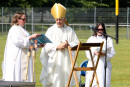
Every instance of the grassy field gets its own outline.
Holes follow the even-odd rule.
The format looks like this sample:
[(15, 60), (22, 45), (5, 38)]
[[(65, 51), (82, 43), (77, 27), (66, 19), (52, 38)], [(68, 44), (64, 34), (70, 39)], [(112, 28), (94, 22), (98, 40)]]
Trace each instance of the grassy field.
[[(116, 45), (114, 40), (113, 43), (114, 41), (114, 46), (116, 51), (116, 55), (112, 58), (111, 63), (112, 61), (112, 74), (111, 87), (130, 87), (130, 62), (129, 64), (130, 60), (130, 40), (124, 39), (120, 39), (119, 42), (118, 46), (117, 43)], [(41, 71), (42, 66), (39, 60), (39, 57), (41, 49), (40, 48), (36, 56), (35, 65), (36, 83), (36, 87), (42, 87), (41, 82), (40, 84), (39, 79)], [(0, 79), (2, 79), (2, 71), (1, 67), (3, 59), (5, 45), (7, 36), (5, 35), (1, 36), (0, 37)], [(86, 34), (85, 36), (89, 35), (88, 36), (88, 37), (82, 37), (84, 36), (83, 33), (85, 31), (76, 31), (77, 34), (80, 39), (78, 39), (82, 42), (86, 42), (88, 40), (86, 39), (90, 36), (90, 32), (88, 33), (89, 32), (85, 32)], [(87, 59), (85, 55), (85, 52), (84, 51), (80, 51), (79, 54), (77, 62), (78, 66), (82, 63), (80, 62), (82, 62)], [(82, 80), (84, 80), (83, 77)]]

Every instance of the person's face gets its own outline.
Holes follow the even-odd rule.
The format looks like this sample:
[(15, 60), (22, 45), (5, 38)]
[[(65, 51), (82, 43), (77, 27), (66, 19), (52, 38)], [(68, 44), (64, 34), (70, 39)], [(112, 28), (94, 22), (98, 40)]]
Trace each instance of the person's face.
[(64, 26), (65, 18), (59, 18), (55, 19), (55, 20), (58, 27), (59, 28), (60, 28)]
[(21, 15), (23, 16), (19, 19), (17, 19), (19, 25), (23, 27), (25, 25), (26, 21), (26, 16), (25, 15)]
[[(100, 34), (104, 32), (104, 29), (103, 28), (100, 24), (97, 30), (98, 31), (97, 34), (98, 36), (102, 36), (102, 34)], [(101, 33), (99, 33), (100, 31)]]

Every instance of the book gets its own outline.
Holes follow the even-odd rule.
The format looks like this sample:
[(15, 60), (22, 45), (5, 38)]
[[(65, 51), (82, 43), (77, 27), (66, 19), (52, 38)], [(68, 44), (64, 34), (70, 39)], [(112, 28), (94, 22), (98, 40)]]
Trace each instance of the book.
[(48, 43), (53, 43), (44, 35), (46, 34), (42, 34), (36, 38), (32, 39), (35, 43), (35, 39), (37, 41), (37, 45)]

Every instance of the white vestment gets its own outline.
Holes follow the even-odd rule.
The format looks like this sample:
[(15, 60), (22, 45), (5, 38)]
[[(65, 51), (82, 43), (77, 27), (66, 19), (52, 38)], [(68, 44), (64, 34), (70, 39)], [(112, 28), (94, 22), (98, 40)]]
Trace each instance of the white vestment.
[[(47, 43), (44, 48), (43, 47), (41, 52), (40, 59), (40, 60), (42, 64), (42, 70), (40, 78), (40, 82), (46, 87), (66, 87), (66, 86), (68, 82), (72, 66), (70, 59), (69, 53), (67, 48), (66, 48), (62, 50), (56, 50), (57, 44), (58, 46), (61, 42), (65, 42), (67, 40), (70, 46), (72, 47), (78, 44), (79, 42), (78, 38), (77, 38), (76, 34), (73, 29), (68, 26), (65, 25), (64, 27), (60, 28), (59, 29), (55, 23), (54, 25), (47, 30), (46, 35), (52, 42), (53, 43)], [(72, 77), (71, 80), (70, 86), (74, 85), (75, 83), (74, 77)], [(77, 71), (77, 76), (79, 79), (79, 75)], [(73, 57), (74, 59), (74, 55), (73, 53)]]
[[(2, 66), (3, 74), (3, 79), (6, 81), (26, 81), (25, 76), (26, 78), (27, 68), (27, 56), (28, 48), (29, 48), (31, 44), (30, 43), (29, 36), (28, 38), (29, 34), (25, 29), (24, 30), (21, 26), (17, 26), (15, 25), (11, 27), (9, 31), (6, 43), (4, 55), (4, 58)], [(31, 82), (32, 80), (32, 60), (30, 57), (29, 64), (28, 79), (27, 81)]]
[[(111, 81), (111, 70), (112, 66), (110, 60), (113, 56), (114, 57), (115, 52), (112, 39), (109, 37), (107, 39), (107, 60), (106, 58), (107, 62), (106, 75), (106, 85), (105, 87), (110, 87)], [(100, 87), (104, 87), (105, 72), (104, 63), (105, 65), (105, 56), (101, 56), (98, 63), (97, 69), (96, 71), (99, 83), (99, 85)], [(92, 36), (88, 39), (87, 43), (102, 43), (100, 42), (104, 41), (104, 46), (103, 44), (102, 52), (105, 53), (106, 47), (106, 40), (103, 36), (99, 36), (95, 37), (96, 36)], [(90, 83), (92, 78), (93, 72), (94, 71), (88, 71), (87, 70), (86, 75), (85, 87), (90, 87)], [(97, 52), (99, 51), (99, 47), (91, 47), (92, 54), (95, 65), (97, 60), (97, 55), (94, 55), (94, 52), (97, 51)], [(92, 66), (92, 63), (89, 52), (87, 51), (86, 50), (86, 55), (89, 61), (87, 66), (90, 67)], [(92, 87), (97, 87), (96, 79), (94, 78), (93, 84)]]

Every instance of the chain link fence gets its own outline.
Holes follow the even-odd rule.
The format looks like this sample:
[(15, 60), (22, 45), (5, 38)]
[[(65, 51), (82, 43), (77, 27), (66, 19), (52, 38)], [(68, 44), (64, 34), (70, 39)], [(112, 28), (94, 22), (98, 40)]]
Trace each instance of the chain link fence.
[[(114, 37), (115, 37), (116, 33), (115, 34), (116, 29), (115, 25), (116, 23), (115, 8), (67, 8), (66, 17), (67, 20), (70, 25), (77, 33), (79, 38), (87, 38), (91, 35), (92, 35), (92, 31), (89, 26), (96, 26), (94, 25), (98, 22), (104, 22), (106, 25), (107, 32)], [(11, 26), (10, 26), (12, 18), (13, 15), (17, 12), (22, 12), (26, 13), (27, 17), (27, 22), (25, 26), (25, 30), (26, 29), (31, 33), (41, 32), (45, 33), (48, 28), (48, 27), (52, 26), (55, 22), (55, 21), (52, 16), (50, 12), (51, 8), (29, 8), (7, 7), (1, 7), (0, 12), (0, 34), (2, 35), (7, 34)], [(130, 13), (129, 8), (120, 8), (119, 11), (119, 38), (124, 39), (129, 39), (130, 35), (130, 22), (129, 24), (130, 17)], [(89, 36), (87, 37), (86, 34), (87, 32)]]

